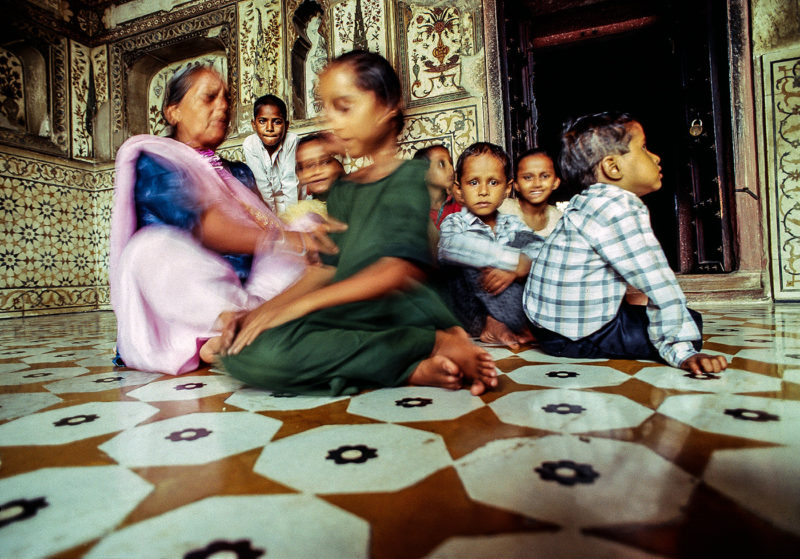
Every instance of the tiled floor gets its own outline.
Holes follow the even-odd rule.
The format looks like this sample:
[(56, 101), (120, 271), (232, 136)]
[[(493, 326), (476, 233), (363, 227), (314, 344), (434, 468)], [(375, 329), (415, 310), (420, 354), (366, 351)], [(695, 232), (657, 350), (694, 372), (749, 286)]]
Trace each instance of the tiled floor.
[(502, 375), (500, 388), (482, 397), (430, 388), (387, 389), (341, 398), (300, 397), (251, 389), (208, 368), (179, 378), (110, 367), (115, 323), (110, 312), (7, 320), (0, 327), (0, 557), (293, 558), (479, 558), (800, 557), (800, 306), (730, 306), (704, 309), (706, 348), (729, 355), (733, 366), (723, 374), (694, 377), (652, 362), (556, 360), (530, 348), (518, 353), (492, 348)]

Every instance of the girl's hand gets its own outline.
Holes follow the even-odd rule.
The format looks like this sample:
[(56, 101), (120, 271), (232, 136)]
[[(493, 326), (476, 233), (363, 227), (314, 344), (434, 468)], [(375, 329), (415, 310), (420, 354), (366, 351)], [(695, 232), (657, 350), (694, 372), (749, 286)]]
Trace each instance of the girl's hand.
[(308, 231), (286, 231), (285, 233), (287, 242), (291, 244), (295, 252), (310, 254), (312, 259), (316, 259), (316, 253), (336, 254), (339, 250), (335, 243), (327, 235), (332, 232), (341, 232), (347, 230), (347, 225), (331, 217), (326, 217), (325, 221)]
[(702, 353), (698, 353), (688, 358), (681, 364), (681, 368), (689, 371), (695, 375), (700, 375), (704, 373), (718, 373), (727, 368), (727, 361), (724, 356), (716, 355), (710, 355)]
[(268, 302), (263, 304), (249, 314), (244, 324), (227, 352), (230, 355), (235, 355), (255, 340), (262, 332), (303, 316), (309, 312), (304, 309), (301, 299), (295, 302), (283, 305), (272, 305)]
[(495, 268), (485, 268), (481, 275), (481, 286), (484, 290), (493, 295), (498, 295), (504, 291), (518, 278), (516, 272), (507, 271)]

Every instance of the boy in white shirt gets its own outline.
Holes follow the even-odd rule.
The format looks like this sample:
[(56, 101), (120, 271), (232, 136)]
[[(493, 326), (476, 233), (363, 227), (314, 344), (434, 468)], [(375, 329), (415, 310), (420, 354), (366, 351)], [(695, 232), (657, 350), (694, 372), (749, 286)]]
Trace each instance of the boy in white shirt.
[(259, 191), (264, 201), (271, 210), (277, 214), (285, 212), (286, 208), (298, 202), (298, 181), (295, 170), (295, 152), (298, 138), (294, 133), (288, 132), (289, 122), (285, 103), (275, 95), (263, 95), (254, 102), (254, 119), (250, 122), (255, 133), (247, 137), (243, 143), (243, 150), (247, 164), (254, 174)]

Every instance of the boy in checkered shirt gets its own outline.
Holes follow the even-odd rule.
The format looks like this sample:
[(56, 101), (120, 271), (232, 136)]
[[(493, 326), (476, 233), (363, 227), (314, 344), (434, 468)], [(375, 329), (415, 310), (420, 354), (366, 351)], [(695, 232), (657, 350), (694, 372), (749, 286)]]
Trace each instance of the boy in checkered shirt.
[[(533, 324), (533, 332), (544, 352), (563, 357), (656, 359), (697, 374), (720, 371), (728, 367), (725, 357), (700, 353), (702, 320), (699, 314), (687, 308), (685, 297), (651, 228), (648, 209), (639, 198), (661, 188), (660, 158), (646, 149), (643, 127), (629, 115), (622, 113), (602, 113), (582, 117), (568, 127), (562, 136), (561, 170), (565, 180), (584, 187), (583, 191), (571, 199), (562, 219), (547, 239), (532, 264), (523, 299), (526, 314)], [(628, 284), (638, 289), (649, 299), (646, 306), (628, 304), (624, 299)]]

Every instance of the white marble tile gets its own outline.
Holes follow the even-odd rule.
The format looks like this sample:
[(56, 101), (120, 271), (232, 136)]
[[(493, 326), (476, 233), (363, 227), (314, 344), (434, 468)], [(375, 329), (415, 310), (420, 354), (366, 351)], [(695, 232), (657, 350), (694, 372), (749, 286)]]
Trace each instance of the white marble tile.
[(759, 338), (768, 337), (774, 337), (775, 334), (773, 330), (764, 328), (758, 328), (747, 326), (710, 326), (706, 327), (704, 324), (703, 333), (705, 335), (727, 335), (739, 337), (755, 337)]
[(655, 412), (620, 395), (577, 390), (550, 389), (510, 393), (490, 403), (490, 407), (503, 422), (562, 433), (577, 433), (636, 427)]
[(91, 467), (46, 468), (0, 480), (0, 507), (11, 505), (4, 513), (4, 517), (17, 519), (1, 528), (0, 557), (21, 559), (46, 557), (103, 536), (120, 523), (152, 490), (152, 485), (127, 469), (117, 466), (95, 466)]
[(457, 559), (480, 558), (526, 559), (568, 559), (581, 558), (604, 559), (655, 559), (663, 556), (652, 554), (604, 539), (584, 535), (578, 532), (562, 530), (554, 534), (546, 533), (521, 533), (466, 537), (455, 537), (447, 540), (427, 555), (425, 559)]
[(471, 395), (468, 390), (450, 390), (432, 387), (399, 387), (376, 390), (352, 397), (348, 409), (349, 413), (389, 422), (399, 423), (405, 422), (451, 420), (485, 406), (484, 402), (478, 397)]
[(48, 390), (54, 393), (80, 393), (99, 392), (114, 389), (145, 384), (161, 377), (160, 373), (150, 373), (135, 371), (113, 371), (100, 373), (83, 375), (49, 383), (43, 386)]
[(105, 352), (94, 357), (92, 357), (76, 361), (76, 364), (86, 367), (104, 367), (111, 372), (115, 367), (113, 363), (114, 353), (109, 353)]
[[(523, 514), (534, 519), (554, 522), (563, 527), (581, 527), (604, 526), (613, 524), (666, 522), (679, 517), (697, 482), (694, 478), (644, 446), (615, 440), (554, 435), (540, 438), (517, 438), (492, 441), (456, 462), (456, 468), (471, 498), (484, 503)], [(497, 477), (498, 472), (515, 483), (486, 483)]]
[(170, 466), (207, 463), (265, 445), (270, 441), (282, 424), (279, 420), (247, 412), (229, 412), (225, 413), (195, 413), (171, 418), (128, 429), (98, 447), (119, 463), (131, 467), (158, 466)]
[(33, 364), (42, 363), (52, 363), (62, 361), (73, 361), (91, 357), (95, 357), (102, 351), (94, 349), (82, 349), (78, 350), (68, 349), (67, 350), (53, 351), (22, 358), (21, 360), (27, 363)]
[(800, 444), (800, 429), (796, 429), (800, 422), (800, 402), (759, 397), (724, 394), (701, 394), (672, 396), (666, 399), (656, 411), (702, 430), (729, 435), (782, 444)]
[(181, 376), (155, 382), (127, 393), (128, 396), (144, 401), (171, 401), (192, 400), (229, 392), (233, 392), (243, 387), (245, 384), (227, 375), (206, 375), (204, 376)]
[(775, 347), (768, 349), (744, 349), (739, 351), (734, 355), (737, 357), (770, 363), (786, 365), (800, 365), (800, 345), (793, 343), (789, 346), (777, 343)]
[(0, 420), (7, 420), (28, 415), (46, 407), (56, 404), (62, 401), (60, 398), (48, 392), (36, 392), (34, 393), (26, 393), (0, 394)]
[(23, 359), (45, 353), (52, 349), (49, 347), (35, 347), (30, 345), (20, 346), (16, 342), (13, 347), (7, 347), (0, 350), (0, 359)]
[(479, 344), (488, 352), (495, 361), (497, 361), (516, 355), (511, 350), (505, 347), (493, 346)]
[(265, 447), (253, 470), (264, 476), (304, 492), (324, 494), (396, 491), (412, 485), (452, 463), (443, 441), (439, 435), (402, 426), (386, 424), (334, 425), (320, 427), (270, 443)]
[(122, 430), (140, 423), (158, 412), (157, 408), (141, 402), (93, 402), (84, 404), (37, 413), (0, 425), (0, 446), (25, 445), (55, 445), (68, 443)]
[(783, 380), (786, 381), (798, 384), (800, 384), (800, 369), (788, 369), (783, 371)]
[(601, 358), (597, 359), (587, 358), (573, 358), (552, 356), (545, 353), (538, 349), (530, 349), (519, 353), (518, 352), (517, 356), (530, 362), (553, 363), (586, 363), (608, 361), (608, 358)]
[(283, 494), (264, 496), (229, 496), (208, 498), (125, 528), (103, 539), (86, 555), (86, 559), (138, 559), (144, 557), (181, 558), (192, 552), (201, 553), (201, 557), (222, 557), (291, 559), (308, 558), (343, 559), (367, 558), (369, 554), (369, 525), (366, 521), (310, 495)]
[(290, 393), (276, 392), (258, 388), (244, 387), (235, 391), (224, 403), (251, 411), (282, 411), (311, 409), (349, 398), (349, 396), (330, 397), (326, 396), (306, 396)]
[(706, 483), (732, 499), (740, 505), (784, 530), (800, 535), (800, 447), (783, 447), (725, 450), (718, 450), (714, 452), (703, 476)]
[(685, 391), (690, 391), (720, 393), (738, 393), (779, 391), (781, 387), (781, 379), (729, 368), (719, 373), (707, 373), (696, 376), (687, 371), (670, 367), (649, 367), (641, 370), (633, 376), (637, 379), (661, 388)]
[(47, 367), (33, 370), (27, 369), (12, 372), (0, 373), (0, 385), (21, 385), (52, 381), (76, 377), (89, 371), (84, 367)]
[(516, 382), (521, 384), (559, 388), (583, 388), (605, 386), (615, 386), (629, 380), (631, 376), (610, 367), (590, 365), (570, 364), (562, 365), (555, 364), (551, 365), (522, 366), (507, 374), (507, 376)]
[(10, 372), (14, 372), (28, 369), (29, 365), (25, 363), (0, 363), (0, 375)]

